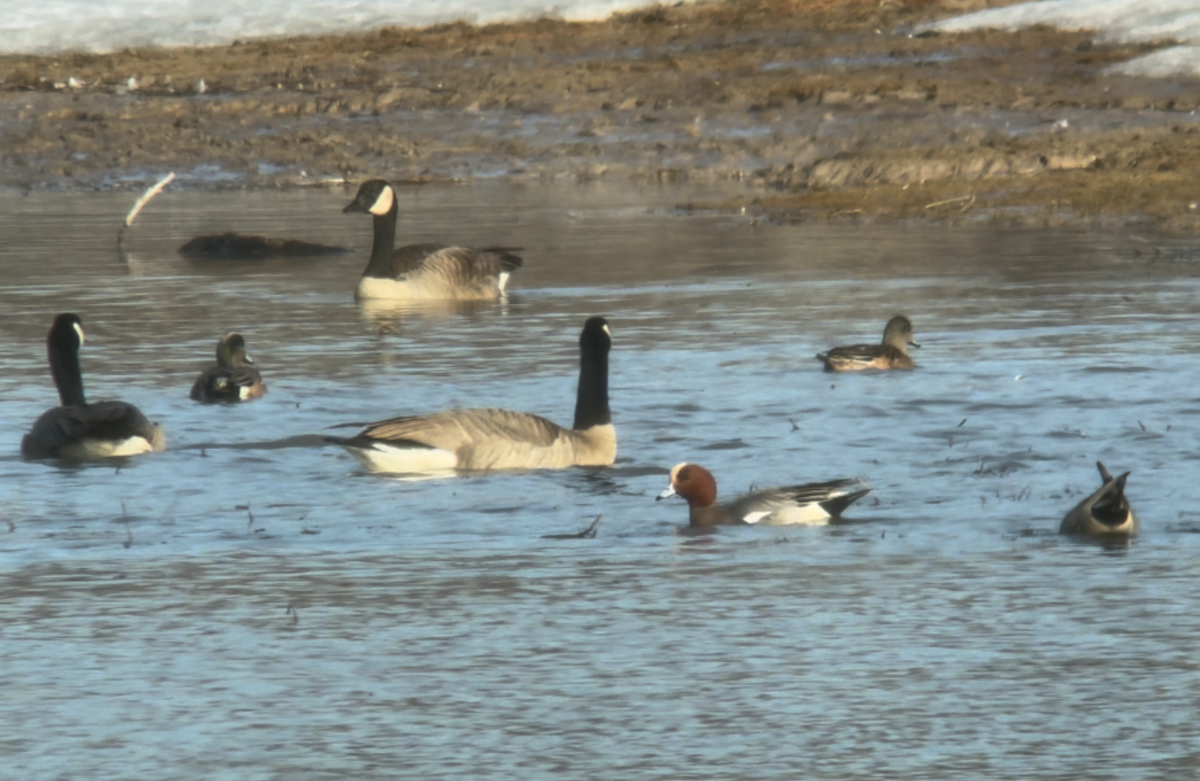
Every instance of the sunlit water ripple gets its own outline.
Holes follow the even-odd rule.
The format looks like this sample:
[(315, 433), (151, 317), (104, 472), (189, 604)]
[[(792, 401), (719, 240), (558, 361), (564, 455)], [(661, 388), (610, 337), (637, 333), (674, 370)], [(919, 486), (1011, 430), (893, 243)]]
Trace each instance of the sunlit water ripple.
[[(0, 417), (0, 658), (5, 772), (21, 778), (355, 779), (408, 777), (765, 778), (1182, 778), (1198, 766), (1200, 518), (1196, 508), (1198, 268), (1126, 236), (982, 228), (773, 226), (672, 210), (674, 203), (723, 197), (721, 190), (494, 184), (403, 191), (401, 238), (526, 247), (508, 302), (443, 311), (363, 310), (349, 296), (370, 242), (368, 221), (340, 213), (352, 192), (165, 194), (150, 205), (118, 254), (112, 244), (128, 195), (2, 195)], [(405, 482), (361, 473), (349, 455), (319, 442), (329, 425), (457, 406), (508, 406), (570, 423), (582, 320), (603, 313), (614, 327), (611, 392), (621, 451), (616, 467)], [(57, 311), (78, 311), (89, 334), (82, 361), (91, 398), (123, 397), (166, 425), (170, 450), (126, 463), (70, 467), (21, 461), (17, 444), (35, 417), (56, 401), (43, 356), (45, 332)], [(678, 534), (686, 507), (654, 500), (671, 465), (686, 458), (712, 467), (726, 496), (756, 485), (863, 475), (876, 489), (833, 528), (732, 528), (707, 537)], [(1079, 544), (1054, 534), (1064, 512), (1098, 484), (1094, 461), (1124, 472), (1146, 532), (1128, 547)], [(233, 229), (348, 245), (349, 256), (240, 265), (183, 261), (173, 249), (193, 234)], [(271, 389), (262, 401), (226, 409), (193, 404), (186, 391), (223, 332), (241, 330)], [(811, 356), (831, 344), (876, 340), (888, 316), (902, 310), (915, 320), (921, 368), (916, 372), (830, 377)], [(605, 516), (596, 540), (541, 539), (584, 528), (598, 514)]]

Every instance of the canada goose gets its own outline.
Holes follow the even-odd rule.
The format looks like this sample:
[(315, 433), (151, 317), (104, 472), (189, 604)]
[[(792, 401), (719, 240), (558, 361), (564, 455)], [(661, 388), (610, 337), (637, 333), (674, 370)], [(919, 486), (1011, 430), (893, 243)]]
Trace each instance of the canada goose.
[(669, 487), (657, 496), (658, 500), (677, 494), (688, 501), (690, 526), (698, 527), (763, 523), (769, 525), (799, 524), (824, 525), (832, 518), (838, 517), (848, 506), (871, 490), (862, 480), (852, 478), (753, 491), (728, 503), (716, 504), (717, 488), (714, 476), (704, 467), (690, 463), (680, 463), (671, 470)]
[(369, 424), (353, 438), (330, 438), (345, 447), (370, 470), (393, 473), (421, 473), (455, 469), (468, 470), (559, 468), (580, 465), (611, 465), (616, 457), (617, 443), (608, 400), (608, 355), (611, 348), (611, 335), (606, 319), (594, 316), (586, 321), (580, 337), (580, 371), (573, 428), (567, 429), (537, 415), (500, 409), (470, 409), (450, 410), (422, 416), (400, 417)]
[(220, 340), (216, 349), (217, 365), (201, 373), (192, 386), (189, 397), (200, 402), (239, 402), (258, 398), (268, 392), (260, 373), (254, 366), (246, 351), (244, 338), (239, 333), (231, 332)]
[(1060, 527), (1060, 534), (1097, 534), (1136, 535), (1140, 530), (1140, 522), (1130, 505), (1124, 492), (1128, 471), (1114, 478), (1100, 461), (1096, 463), (1102, 480), (1102, 486), (1067, 513)]
[(59, 457), (77, 459), (135, 455), (143, 453), (161, 451), (166, 443), (159, 423), (151, 423), (134, 405), (119, 401), (104, 401), (88, 404), (85, 398), (79, 355), (85, 337), (80, 319), (76, 314), (65, 313), (57, 316), (47, 338), (48, 354), (52, 375), (60, 396), (61, 406), (48, 410), (37, 419), (29, 433), (22, 438), (21, 449), (23, 457), (34, 459)]
[(398, 210), (394, 189), (384, 180), (371, 180), (362, 184), (355, 199), (343, 209), (344, 213), (361, 212), (373, 215), (374, 237), (370, 260), (355, 293), (356, 299), (452, 299), (469, 300), (494, 299), (503, 295), (509, 275), (523, 264), (523, 259), (513, 253), (521, 248), (501, 247), (469, 248), (432, 243), (414, 244), (394, 248)]
[(881, 344), (862, 344), (832, 348), (826, 352), (817, 354), (816, 358), (824, 362), (826, 372), (853, 371), (867, 369), (912, 369), (917, 365), (908, 354), (907, 347), (919, 348), (920, 344), (913, 341), (914, 335), (912, 325), (908, 318), (902, 315), (896, 315), (887, 323)]

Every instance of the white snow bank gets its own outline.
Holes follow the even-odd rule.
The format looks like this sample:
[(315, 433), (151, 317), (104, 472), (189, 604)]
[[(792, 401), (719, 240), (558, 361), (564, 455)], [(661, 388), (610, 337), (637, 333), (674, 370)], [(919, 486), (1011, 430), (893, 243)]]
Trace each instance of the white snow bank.
[(1168, 48), (1109, 68), (1107, 72), (1128, 75), (1164, 77), (1177, 76), (1200, 76), (1200, 0), (1045, 0), (979, 12), (923, 26), (922, 30), (957, 32), (987, 28), (1013, 30), (1039, 24), (1051, 25), (1063, 29), (1093, 29), (1100, 32), (1099, 40), (1117, 42), (1149, 42), (1173, 39), (1184, 45)]

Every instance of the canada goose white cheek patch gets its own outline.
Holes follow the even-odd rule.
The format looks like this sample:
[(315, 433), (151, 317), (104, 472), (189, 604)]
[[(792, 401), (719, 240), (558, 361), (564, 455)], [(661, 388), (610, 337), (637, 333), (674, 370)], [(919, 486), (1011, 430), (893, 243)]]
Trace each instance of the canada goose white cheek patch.
[(394, 203), (394, 193), (390, 187), (384, 187), (374, 204), (370, 207), (369, 212), (374, 215), (385, 215), (390, 212)]
[(81, 347), (85, 341), (85, 337), (84, 332), (80, 324), (76, 323), (73, 326), (79, 338), (80, 343)]

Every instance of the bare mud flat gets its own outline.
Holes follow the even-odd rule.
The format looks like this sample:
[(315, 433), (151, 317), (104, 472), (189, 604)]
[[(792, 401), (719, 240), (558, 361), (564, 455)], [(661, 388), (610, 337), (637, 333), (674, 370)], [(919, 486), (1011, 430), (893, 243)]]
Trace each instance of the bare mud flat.
[(1200, 85), (1194, 80), (1153, 80), (1105, 75), (1104, 69), (1154, 48), (1102, 43), (1093, 33), (1047, 30), (912, 36), (918, 24), (999, 3), (952, 0), (770, 0), (653, 7), (590, 24), (548, 20), (484, 26), (453, 24), (424, 29), (388, 28), (365, 34), (240, 42), (224, 47), (0, 58), (0, 186), (21, 189), (139, 188), (170, 170), (188, 187), (284, 187), (378, 176), (413, 182), (501, 176), (528, 179), (628, 178), (640, 181), (746, 181), (746, 195), (716, 206), (787, 220), (880, 220), (921, 218), (960, 222), (1135, 225), (1188, 233), (1199, 229)]

